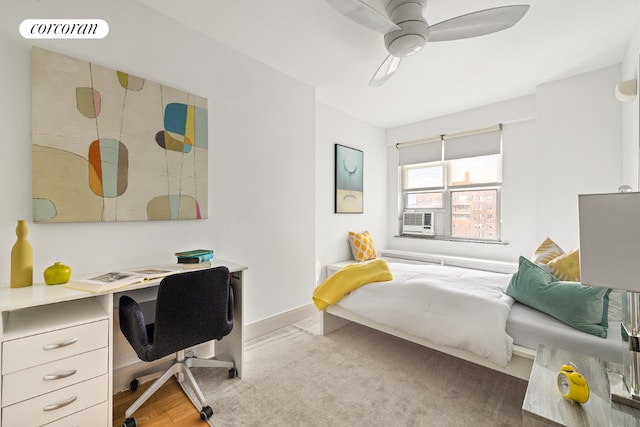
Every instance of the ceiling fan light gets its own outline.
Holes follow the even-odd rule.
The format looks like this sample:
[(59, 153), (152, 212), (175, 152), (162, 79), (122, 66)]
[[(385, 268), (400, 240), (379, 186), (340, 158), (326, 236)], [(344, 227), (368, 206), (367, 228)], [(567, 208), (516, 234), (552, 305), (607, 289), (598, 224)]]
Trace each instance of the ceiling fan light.
[(387, 48), (390, 54), (397, 57), (405, 57), (413, 55), (420, 51), (426, 45), (426, 38), (419, 34), (406, 34), (395, 38), (388, 44)]
[(427, 22), (422, 20), (405, 21), (398, 25), (402, 28), (398, 31), (393, 31), (386, 34), (384, 38), (386, 47), (389, 53), (398, 57), (405, 57), (413, 55), (420, 51), (426, 44), (429, 34), (429, 28)]

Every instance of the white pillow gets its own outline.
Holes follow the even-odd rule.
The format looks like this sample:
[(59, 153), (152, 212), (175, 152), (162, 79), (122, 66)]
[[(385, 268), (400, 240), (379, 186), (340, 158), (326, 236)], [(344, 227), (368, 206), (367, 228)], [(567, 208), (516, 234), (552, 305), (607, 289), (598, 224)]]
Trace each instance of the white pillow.
[(608, 321), (611, 322), (622, 322), (622, 290), (617, 289), (613, 289), (609, 296)]

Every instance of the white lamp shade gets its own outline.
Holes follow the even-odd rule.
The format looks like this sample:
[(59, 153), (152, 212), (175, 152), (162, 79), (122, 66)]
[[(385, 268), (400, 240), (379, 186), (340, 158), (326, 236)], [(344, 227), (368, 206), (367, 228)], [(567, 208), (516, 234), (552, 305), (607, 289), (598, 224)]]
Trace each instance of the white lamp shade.
[(640, 292), (640, 193), (636, 192), (622, 193), (579, 195), (580, 262), (581, 278), (582, 283), (594, 286), (619, 289)]

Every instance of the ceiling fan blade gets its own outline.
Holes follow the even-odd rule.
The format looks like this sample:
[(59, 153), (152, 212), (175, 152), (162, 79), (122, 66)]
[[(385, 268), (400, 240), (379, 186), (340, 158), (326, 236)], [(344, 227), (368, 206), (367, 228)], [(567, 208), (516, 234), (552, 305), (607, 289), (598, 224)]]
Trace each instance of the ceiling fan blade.
[(437, 23), (429, 27), (429, 42), (438, 41), (445, 41), (462, 39), (480, 36), (504, 30), (509, 28), (516, 24), (526, 13), (530, 6), (528, 5), (511, 5), (477, 11)]
[(361, 0), (328, 0), (326, 1), (339, 12), (348, 18), (357, 23), (375, 31), (383, 33), (401, 29), (385, 15)]
[(379, 67), (373, 76), (368, 86), (374, 87), (378, 87), (383, 85), (394, 73), (397, 69), (401, 61), (402, 57), (396, 57), (392, 55), (388, 55), (381, 65)]

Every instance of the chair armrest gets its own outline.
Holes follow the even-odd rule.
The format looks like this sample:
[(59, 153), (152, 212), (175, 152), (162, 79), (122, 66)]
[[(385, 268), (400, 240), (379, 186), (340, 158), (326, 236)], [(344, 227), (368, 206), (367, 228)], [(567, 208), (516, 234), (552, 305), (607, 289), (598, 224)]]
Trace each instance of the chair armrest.
[(227, 316), (227, 320), (230, 322), (234, 321), (233, 320), (234, 299), (234, 296), (233, 289), (230, 285), (229, 290), (228, 307)]
[(147, 360), (146, 354), (147, 349), (150, 345), (143, 312), (139, 304), (128, 296), (122, 295), (119, 301), (119, 314), (120, 328), (123, 334), (141, 360)]

